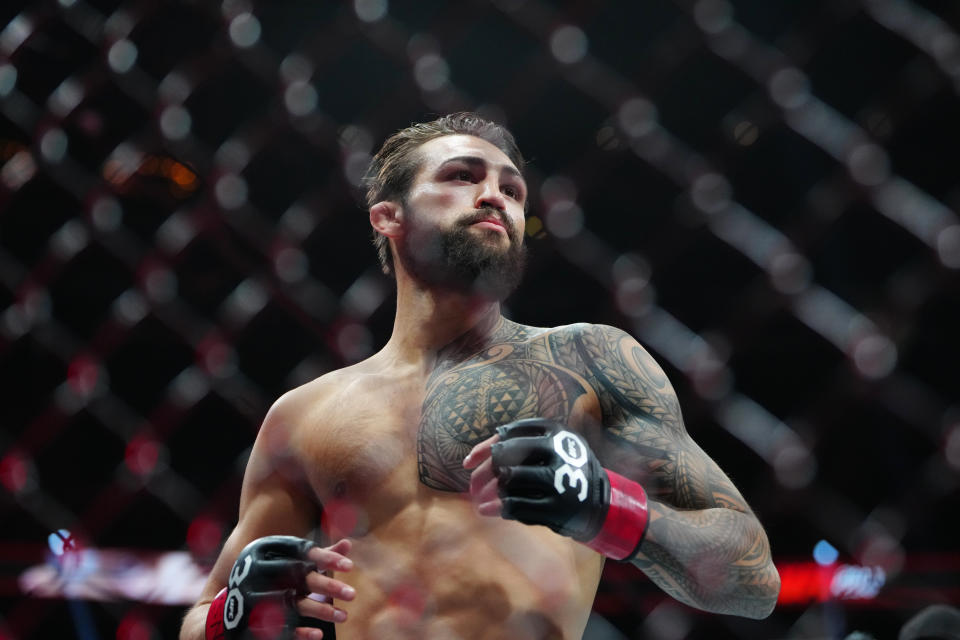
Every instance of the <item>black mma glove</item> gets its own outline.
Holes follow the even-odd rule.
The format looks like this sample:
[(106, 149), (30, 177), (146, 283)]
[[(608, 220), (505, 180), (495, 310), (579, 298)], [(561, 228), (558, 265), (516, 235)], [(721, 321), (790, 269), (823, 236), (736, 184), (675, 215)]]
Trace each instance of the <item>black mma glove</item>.
[(491, 447), (492, 469), (497, 479), (502, 506), (502, 517), (533, 525), (543, 525), (562, 535), (568, 536), (613, 559), (626, 560), (634, 556), (643, 538), (648, 520), (647, 495), (640, 484), (603, 468), (583, 438), (551, 420), (534, 418), (516, 421), (496, 428), (500, 439)]
[[(320, 627), (320, 620), (299, 615), (295, 602), (309, 594), (305, 581), (308, 573), (316, 569), (316, 564), (307, 558), (307, 552), (315, 546), (313, 542), (298, 537), (276, 535), (259, 538), (248, 544), (237, 557), (230, 574), (228, 584), (211, 603), (206, 622), (206, 640), (227, 640), (269, 637), (288, 639), (293, 637), (295, 627)], [(278, 628), (282, 614), (282, 631)]]

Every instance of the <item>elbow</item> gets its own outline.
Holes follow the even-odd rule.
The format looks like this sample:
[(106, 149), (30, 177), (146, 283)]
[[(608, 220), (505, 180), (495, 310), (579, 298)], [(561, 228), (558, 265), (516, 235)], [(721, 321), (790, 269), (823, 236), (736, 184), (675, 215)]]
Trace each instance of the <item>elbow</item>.
[(771, 562), (765, 575), (757, 585), (751, 585), (740, 594), (740, 598), (745, 604), (736, 614), (752, 619), (761, 620), (770, 616), (774, 610), (778, 601), (781, 585), (780, 575), (775, 567)]
[(759, 598), (755, 601), (754, 605), (746, 609), (734, 613), (740, 616), (756, 620), (762, 620), (768, 618), (774, 610), (777, 603), (777, 596), (775, 593), (768, 597)]
[(721, 594), (715, 594), (710, 603), (704, 603), (703, 608), (711, 612), (743, 617), (756, 620), (761, 620), (769, 617), (774, 610), (778, 601), (781, 585), (780, 576), (774, 565), (770, 563), (766, 570), (749, 581), (732, 584)]
[(778, 601), (781, 588), (781, 579), (778, 570), (771, 562), (770, 569), (771, 578), (768, 587), (768, 594), (766, 600), (766, 607), (759, 619), (767, 618), (773, 612)]
[(740, 614), (748, 618), (760, 620), (769, 617), (776, 607), (781, 589), (781, 578), (771, 556), (769, 543), (765, 534), (757, 522), (758, 533), (752, 556), (755, 562), (754, 568), (745, 575), (741, 574), (739, 587), (740, 597), (750, 603)]

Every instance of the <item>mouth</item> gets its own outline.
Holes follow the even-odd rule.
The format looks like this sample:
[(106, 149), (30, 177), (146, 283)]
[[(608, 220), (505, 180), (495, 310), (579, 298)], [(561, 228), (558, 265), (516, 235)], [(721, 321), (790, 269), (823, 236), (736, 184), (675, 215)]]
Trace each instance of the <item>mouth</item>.
[(497, 218), (488, 218), (474, 223), (473, 226), (495, 230), (506, 234), (507, 232), (506, 226)]

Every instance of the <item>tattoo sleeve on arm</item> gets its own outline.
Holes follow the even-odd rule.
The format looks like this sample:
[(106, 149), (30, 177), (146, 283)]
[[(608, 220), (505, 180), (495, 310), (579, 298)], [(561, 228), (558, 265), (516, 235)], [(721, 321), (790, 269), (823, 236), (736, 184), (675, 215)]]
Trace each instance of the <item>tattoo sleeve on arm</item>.
[(676, 394), (659, 365), (632, 337), (613, 327), (589, 326), (582, 331), (577, 350), (590, 374), (602, 404), (603, 436), (599, 452), (605, 465), (643, 484), (649, 494), (651, 518), (647, 534), (634, 563), (667, 593), (681, 601), (703, 609), (761, 618), (771, 611), (779, 584), (765, 533), (738, 490), (715, 462), (690, 438), (684, 426)]

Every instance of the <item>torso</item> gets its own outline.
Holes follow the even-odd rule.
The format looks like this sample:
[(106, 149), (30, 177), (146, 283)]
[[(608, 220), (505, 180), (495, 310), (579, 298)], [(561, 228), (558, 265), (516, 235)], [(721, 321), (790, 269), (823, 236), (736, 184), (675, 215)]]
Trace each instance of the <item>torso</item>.
[(332, 541), (346, 536), (354, 540), (354, 570), (340, 577), (357, 589), (357, 600), (337, 604), (348, 611), (349, 620), (336, 628), (339, 640), (375, 638), (512, 639), (570, 639), (582, 636), (602, 570), (603, 558), (585, 547), (546, 528), (476, 515), (466, 492), (470, 475), (461, 462), (473, 446), (492, 435), (496, 426), (517, 419), (539, 416), (557, 419), (582, 432), (599, 421), (600, 406), (593, 388), (578, 371), (574, 328), (536, 329), (503, 320), (483, 344), (458, 343), (443, 351), (430, 375), (401, 375), (373, 360), (337, 373), (335, 392), (303, 414), (295, 443), (318, 501), (323, 505), (322, 527)]

